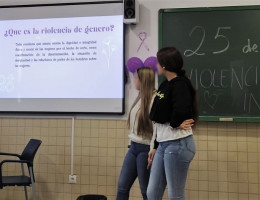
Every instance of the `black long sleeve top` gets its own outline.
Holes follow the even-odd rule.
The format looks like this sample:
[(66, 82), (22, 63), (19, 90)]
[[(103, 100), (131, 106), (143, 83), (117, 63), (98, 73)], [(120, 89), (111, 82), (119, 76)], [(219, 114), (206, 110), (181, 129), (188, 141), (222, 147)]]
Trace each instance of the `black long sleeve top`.
[(175, 128), (179, 126), (184, 120), (194, 118), (194, 111), (193, 107), (194, 101), (194, 89), (193, 91), (190, 81), (185, 77), (179, 76), (170, 80), (171, 81), (166, 80), (161, 84), (156, 94), (151, 110), (150, 115), (150, 119), (155, 122), (163, 124), (169, 122), (171, 127)]

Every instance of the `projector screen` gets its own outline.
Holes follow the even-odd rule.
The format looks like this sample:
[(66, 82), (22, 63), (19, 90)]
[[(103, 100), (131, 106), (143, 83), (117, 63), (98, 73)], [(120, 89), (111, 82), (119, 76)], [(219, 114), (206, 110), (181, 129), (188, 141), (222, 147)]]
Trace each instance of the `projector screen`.
[(27, 112), (82, 113), (107, 113), (124, 114), (124, 37), (123, 14), (123, 3), (117, 2), (104, 3), (40, 5), (9, 7), (0, 7), (0, 76), (0, 112)]

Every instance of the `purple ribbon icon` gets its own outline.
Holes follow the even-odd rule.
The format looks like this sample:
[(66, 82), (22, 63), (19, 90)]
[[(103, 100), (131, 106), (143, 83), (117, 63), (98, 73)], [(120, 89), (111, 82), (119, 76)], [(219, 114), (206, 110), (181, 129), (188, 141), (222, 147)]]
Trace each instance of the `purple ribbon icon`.
[(140, 32), (138, 35), (138, 36), (141, 41), (141, 42), (137, 50), (137, 53), (139, 51), (142, 45), (144, 46), (147, 51), (149, 51), (149, 49), (145, 42), (143, 41), (145, 41), (147, 37), (147, 33), (145, 32)]

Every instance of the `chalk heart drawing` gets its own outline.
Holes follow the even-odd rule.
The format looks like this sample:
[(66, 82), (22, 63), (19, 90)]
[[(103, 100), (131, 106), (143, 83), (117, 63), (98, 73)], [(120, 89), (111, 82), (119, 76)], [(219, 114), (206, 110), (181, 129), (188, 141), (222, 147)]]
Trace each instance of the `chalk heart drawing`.
[(204, 94), (204, 99), (207, 104), (213, 109), (214, 109), (218, 99), (218, 95), (216, 94), (210, 94), (209, 91), (205, 91)]

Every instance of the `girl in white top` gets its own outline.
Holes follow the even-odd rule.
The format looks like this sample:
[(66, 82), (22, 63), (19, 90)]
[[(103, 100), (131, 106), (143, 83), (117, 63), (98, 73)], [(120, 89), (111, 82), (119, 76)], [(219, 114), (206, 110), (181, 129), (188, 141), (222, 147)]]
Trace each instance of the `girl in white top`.
[[(154, 89), (155, 83), (155, 73), (151, 68), (147, 67), (139, 68), (135, 74), (135, 86), (139, 93), (131, 109), (129, 114), (128, 123), (130, 130), (129, 137), (131, 141), (130, 147), (125, 157), (118, 182), (117, 200), (125, 200), (129, 199), (129, 192), (133, 184), (137, 177), (138, 177), (141, 192), (144, 200), (147, 200), (146, 192), (148, 184), (150, 171), (148, 167), (148, 155), (150, 148), (153, 149), (153, 123), (149, 118), (149, 114), (151, 106), (155, 93)], [(156, 150), (150, 150), (151, 158)]]
[[(142, 67), (137, 70), (135, 74), (135, 86), (139, 93), (130, 111), (128, 120), (129, 132), (129, 136), (131, 143), (130, 147), (125, 157), (118, 182), (117, 196), (116, 199), (119, 200), (129, 200), (129, 193), (132, 186), (137, 177), (138, 177), (140, 189), (144, 200), (148, 199), (146, 194), (150, 173), (150, 167), (152, 163), (155, 152), (156, 145), (155, 136), (156, 131), (155, 126), (149, 118), (149, 115), (153, 100), (155, 97), (155, 92), (154, 88), (155, 82), (155, 74), (153, 70), (149, 67)], [(193, 120), (187, 120), (181, 124), (181, 128), (190, 127)]]

